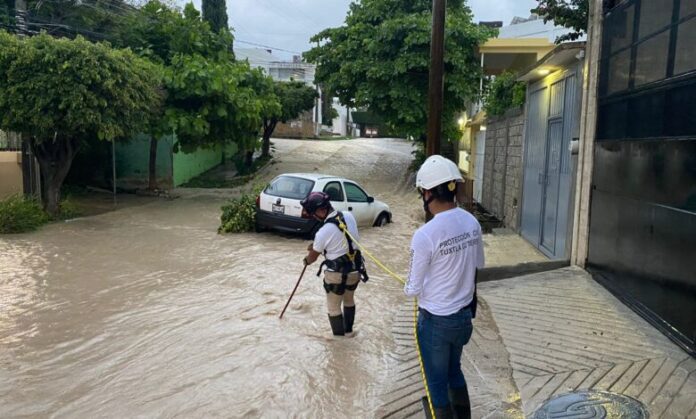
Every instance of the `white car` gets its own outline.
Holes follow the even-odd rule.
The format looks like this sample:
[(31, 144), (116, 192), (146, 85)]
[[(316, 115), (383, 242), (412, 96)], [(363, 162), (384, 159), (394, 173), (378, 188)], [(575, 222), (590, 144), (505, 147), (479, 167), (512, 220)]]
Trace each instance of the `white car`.
[(301, 233), (312, 237), (319, 226), (319, 222), (312, 218), (303, 218), (300, 202), (311, 192), (319, 191), (327, 193), (330, 197), (333, 208), (340, 211), (348, 211), (352, 213), (359, 226), (382, 226), (390, 222), (392, 216), (388, 205), (373, 198), (357, 183), (352, 180), (325, 175), (295, 173), (297, 174), (283, 174), (272, 180), (256, 199), (256, 230), (273, 229), (288, 232)]

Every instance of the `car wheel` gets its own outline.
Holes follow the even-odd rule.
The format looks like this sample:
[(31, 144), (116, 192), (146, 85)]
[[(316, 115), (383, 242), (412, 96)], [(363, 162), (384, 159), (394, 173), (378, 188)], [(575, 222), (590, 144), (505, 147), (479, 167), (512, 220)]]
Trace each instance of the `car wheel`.
[(374, 226), (378, 227), (382, 227), (386, 226), (389, 222), (389, 218), (387, 214), (383, 213), (379, 215), (379, 216), (375, 222)]
[(263, 227), (257, 222), (255, 222), (254, 225), (254, 230), (256, 233), (260, 233), (265, 231), (266, 229)]

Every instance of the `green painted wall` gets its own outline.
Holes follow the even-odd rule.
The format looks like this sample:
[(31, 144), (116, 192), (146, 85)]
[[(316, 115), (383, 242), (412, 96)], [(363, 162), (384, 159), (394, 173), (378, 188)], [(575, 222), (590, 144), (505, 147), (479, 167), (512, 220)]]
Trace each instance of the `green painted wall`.
[(197, 176), (213, 168), (222, 163), (223, 159), (230, 159), (237, 151), (236, 144), (230, 144), (225, 147), (220, 146), (210, 149), (200, 149), (192, 153), (188, 154), (181, 151), (173, 155), (173, 179), (175, 187), (182, 185)]
[[(149, 148), (150, 136), (141, 133), (129, 142), (116, 142), (116, 156), (117, 186), (124, 189), (131, 189), (144, 188), (148, 186)], [(157, 158), (156, 167), (159, 187), (167, 189), (172, 187), (172, 152), (173, 136), (165, 136), (158, 143)]]
[[(182, 152), (173, 153), (175, 136), (165, 136), (158, 142), (157, 161), (157, 174), (159, 188), (170, 189), (181, 185), (204, 172), (213, 168), (223, 162), (223, 153), (226, 160), (231, 159), (237, 152), (237, 144), (230, 144), (224, 147), (220, 146), (210, 149), (201, 149), (189, 154)], [(145, 188), (148, 186), (149, 144), (150, 137), (142, 134), (127, 142), (117, 142), (116, 151), (117, 187), (128, 190)]]

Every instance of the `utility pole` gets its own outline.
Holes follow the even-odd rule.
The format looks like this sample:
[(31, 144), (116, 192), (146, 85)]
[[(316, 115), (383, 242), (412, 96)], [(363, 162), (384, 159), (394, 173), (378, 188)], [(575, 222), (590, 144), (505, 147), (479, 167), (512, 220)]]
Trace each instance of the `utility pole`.
[(15, 0), (15, 32), (19, 37), (23, 37), (28, 35), (28, 28), (26, 20), (26, 0)]
[(446, 0), (433, 0), (432, 15), (431, 58), (429, 77), (428, 110), (428, 126), (426, 148), (426, 155), (428, 156), (440, 153), (440, 148), (442, 129), (443, 92), (444, 88), (444, 37), (446, 4)]

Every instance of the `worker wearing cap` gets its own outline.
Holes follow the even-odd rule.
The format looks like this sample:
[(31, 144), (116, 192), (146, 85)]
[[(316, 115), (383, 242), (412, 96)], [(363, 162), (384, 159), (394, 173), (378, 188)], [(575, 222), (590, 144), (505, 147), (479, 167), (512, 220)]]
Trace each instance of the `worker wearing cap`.
[(432, 219), (416, 231), (412, 239), (410, 267), (405, 290), (406, 295), (418, 297), (419, 310), (417, 332), (432, 404), (437, 418), (471, 418), (471, 410), (467, 387), (460, 363), (463, 347), (469, 340), (473, 330), (472, 319), (475, 315), (475, 272), (484, 265), (484, 256), (481, 227), (474, 216), (457, 206), (455, 200), (457, 184), (462, 177), (455, 163), (441, 156), (436, 155), (427, 158), (417, 173), (416, 185), (421, 195), (425, 211), (433, 215)]
[(329, 196), (323, 192), (311, 192), (301, 203), (304, 212), (322, 223), (316, 234), (313, 242), (308, 248), (308, 253), (303, 262), (308, 265), (316, 261), (319, 255), (324, 255), (325, 259), (320, 266), (317, 276), (324, 274), (324, 286), (327, 296), (327, 303), (328, 315), (333, 335), (350, 337), (354, 336), (353, 327), (356, 312), (354, 294), (361, 279), (366, 282), (368, 278), (360, 251), (354, 247), (353, 238), (359, 240), (357, 224), (351, 213), (335, 211), (331, 205)]

